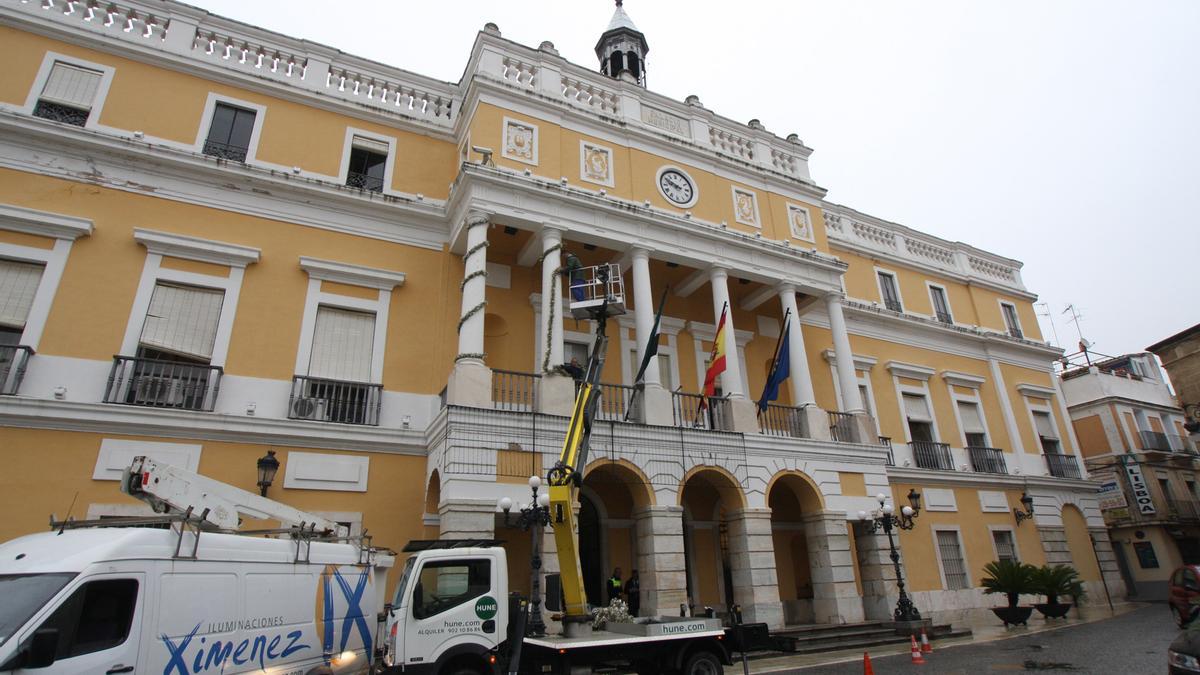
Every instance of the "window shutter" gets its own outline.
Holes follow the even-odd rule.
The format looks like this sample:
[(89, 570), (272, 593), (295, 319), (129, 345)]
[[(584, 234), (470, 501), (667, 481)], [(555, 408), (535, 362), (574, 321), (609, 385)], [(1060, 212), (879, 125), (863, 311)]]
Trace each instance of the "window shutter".
[(35, 264), (5, 260), (0, 260), (0, 326), (23, 329), (42, 275), (43, 265)]
[(354, 136), (352, 142), (352, 147), (358, 148), (382, 155), (386, 157), (389, 153), (389, 145), (385, 142), (359, 136)]
[(936, 535), (939, 551), (946, 579), (948, 590), (954, 590), (965, 589), (969, 587), (969, 580), (962, 556), (958, 533), (954, 531), (938, 530)]
[(182, 286), (159, 283), (154, 290), (143, 328), (140, 343), (144, 346), (203, 359), (211, 359), (224, 294), (221, 290)]
[(41, 99), (47, 101), (87, 110), (91, 108), (100, 80), (100, 73), (59, 62), (55, 62), (42, 92)]
[(320, 306), (317, 311), (309, 369), (309, 375), (313, 377), (354, 382), (370, 382), (375, 324), (375, 315), (371, 313)]
[(907, 394), (903, 394), (904, 405), (907, 418), (913, 420), (932, 422), (932, 418), (930, 414), (926, 398), (923, 396)]
[(986, 433), (984, 427), (977, 404), (970, 402), (958, 401), (958, 408), (963, 427), (964, 433), (973, 433), (982, 434)]
[(1057, 440), (1059, 437), (1050, 417), (1047, 413), (1039, 412), (1034, 412), (1033, 415), (1038, 435), (1048, 439), (1053, 439)]

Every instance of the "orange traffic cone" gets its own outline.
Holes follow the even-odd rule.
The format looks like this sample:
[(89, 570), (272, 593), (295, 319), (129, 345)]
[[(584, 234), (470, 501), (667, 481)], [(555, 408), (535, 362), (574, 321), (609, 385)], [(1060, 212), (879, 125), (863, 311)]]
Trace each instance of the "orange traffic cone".
[(911, 644), (911, 661), (913, 664), (924, 665), (926, 662), (922, 655), (920, 648), (917, 643), (915, 636), (910, 636)]
[(863, 675), (875, 675), (868, 652), (864, 651), (863, 671)]
[(921, 638), (921, 650), (923, 654), (932, 654), (933, 650), (930, 642), (924, 629), (922, 629)]

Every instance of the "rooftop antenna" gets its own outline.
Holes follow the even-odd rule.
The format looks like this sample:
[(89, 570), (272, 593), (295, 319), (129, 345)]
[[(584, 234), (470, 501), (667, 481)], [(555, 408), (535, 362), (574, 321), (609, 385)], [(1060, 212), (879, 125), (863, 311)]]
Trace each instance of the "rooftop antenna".
[(1087, 365), (1091, 366), (1090, 356), (1088, 351), (1092, 344), (1082, 336), (1080, 321), (1083, 317), (1073, 303), (1067, 305), (1062, 314), (1071, 313), (1071, 319), (1067, 322), (1075, 324), (1079, 338), (1079, 344), (1080, 352), (1084, 355)]
[(1061, 342), (1057, 333), (1056, 326), (1053, 320), (1052, 313), (1049, 308), (1049, 303), (1045, 302), (1035, 303), (1035, 307), (1039, 307), (1044, 309), (1044, 312), (1037, 312), (1038, 316), (1046, 316), (1051, 324), (1053, 337), (1056, 345), (1061, 345)]

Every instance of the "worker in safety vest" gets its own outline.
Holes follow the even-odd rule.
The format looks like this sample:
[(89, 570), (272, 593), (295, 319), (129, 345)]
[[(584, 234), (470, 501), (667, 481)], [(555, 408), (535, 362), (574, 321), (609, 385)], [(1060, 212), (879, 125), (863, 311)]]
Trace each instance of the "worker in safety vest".
[(613, 572), (612, 576), (607, 581), (608, 600), (611, 605), (612, 600), (620, 598), (622, 594), (623, 581), (620, 568), (616, 567)]

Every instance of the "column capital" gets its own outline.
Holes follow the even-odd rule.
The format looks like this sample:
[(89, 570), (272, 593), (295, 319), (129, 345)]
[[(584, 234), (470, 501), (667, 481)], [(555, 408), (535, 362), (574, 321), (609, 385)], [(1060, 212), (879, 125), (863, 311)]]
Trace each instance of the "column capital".
[(794, 296), (797, 291), (797, 287), (792, 283), (786, 281), (775, 286), (775, 289), (781, 297)]
[(823, 293), (823, 298), (826, 303), (841, 303), (841, 301), (845, 299), (846, 295), (843, 291), (828, 291)]
[(551, 245), (562, 242), (563, 233), (567, 230), (561, 226), (544, 224), (539, 231), (538, 235), (544, 245)]
[(628, 247), (627, 254), (634, 259), (644, 258), (648, 260), (653, 250), (648, 247), (637, 245)]
[(710, 280), (715, 281), (719, 279), (728, 279), (729, 273), (729, 269), (719, 265), (711, 265), (708, 269), (708, 275)]
[(480, 225), (486, 225), (490, 223), (490, 214), (480, 211), (473, 211), (468, 212), (468, 213), (465, 219), (465, 225), (467, 229), (471, 229)]

